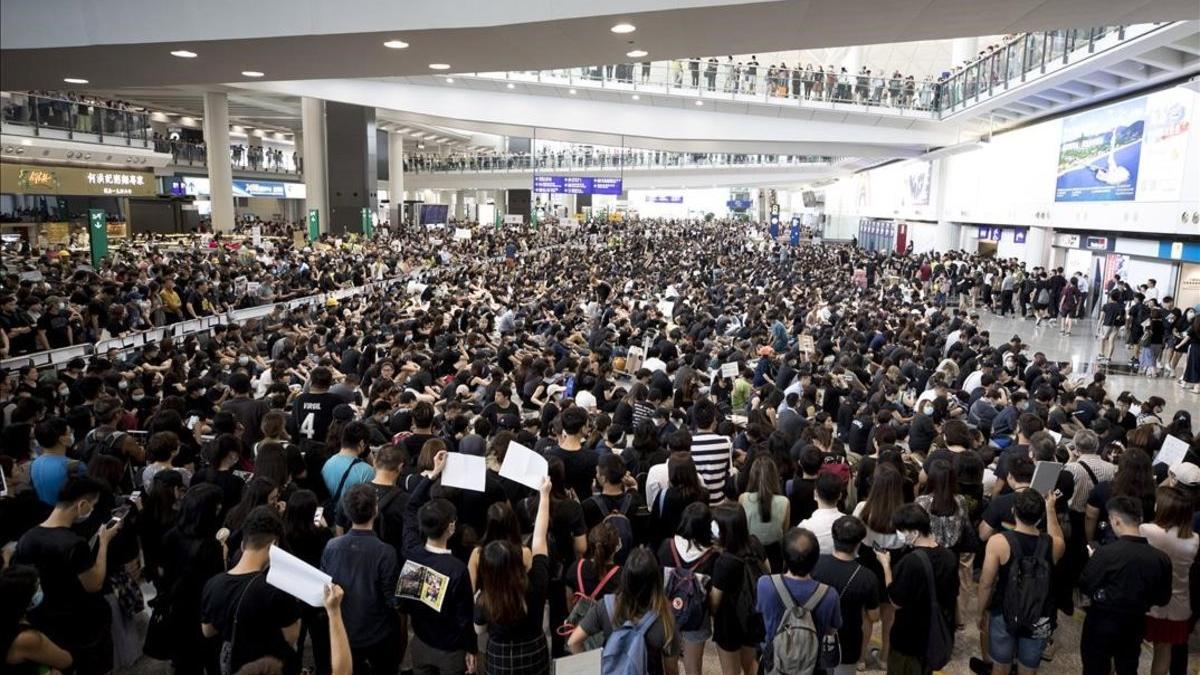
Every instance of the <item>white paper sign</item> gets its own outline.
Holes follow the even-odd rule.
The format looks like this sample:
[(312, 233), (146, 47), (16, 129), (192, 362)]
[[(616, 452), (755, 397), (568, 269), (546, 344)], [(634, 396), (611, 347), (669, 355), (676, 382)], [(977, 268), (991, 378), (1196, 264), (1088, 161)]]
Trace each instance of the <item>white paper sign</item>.
[(665, 318), (669, 318), (673, 317), (674, 302), (664, 300), (658, 303), (658, 308)]
[(516, 442), (510, 442), (499, 475), (536, 490), (540, 489), (544, 477), (548, 476), (548, 464), (546, 459), (532, 450)]
[(453, 237), (456, 240), (471, 240), (471, 230), (467, 228), (456, 228)]
[(1184, 460), (1189, 447), (1188, 444), (1176, 437), (1168, 435), (1164, 439), (1161, 449), (1157, 454), (1153, 463), (1155, 464), (1164, 463), (1169, 467)]
[(324, 602), (324, 588), (333, 581), (330, 576), (273, 544), (270, 550), (270, 566), (267, 576), (267, 583), (314, 607), (322, 607)]
[(486, 458), (454, 452), (447, 454), (445, 466), (441, 475), (442, 485), (446, 487), (451, 487), (481, 492), (485, 491), (486, 475)]
[(738, 362), (728, 362), (722, 364), (720, 370), (722, 378), (732, 379), (737, 377), (739, 372), (739, 366)]
[(1038, 461), (1035, 467), (1035, 471), (1029, 487), (1043, 496), (1047, 496), (1050, 492), (1054, 490), (1060, 473), (1063, 469), (1063, 465), (1056, 462), (1044, 461)]
[(1047, 433), (1053, 438), (1056, 444), (1061, 444), (1063, 436), (1061, 433), (1052, 430), (1046, 429)]

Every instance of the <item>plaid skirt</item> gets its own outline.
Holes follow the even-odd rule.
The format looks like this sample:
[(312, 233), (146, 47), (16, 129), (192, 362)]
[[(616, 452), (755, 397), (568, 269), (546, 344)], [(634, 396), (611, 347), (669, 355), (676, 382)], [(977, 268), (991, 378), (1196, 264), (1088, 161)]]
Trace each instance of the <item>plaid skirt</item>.
[(525, 642), (501, 642), (493, 639), (489, 639), (486, 651), (485, 667), (487, 675), (508, 675), (512, 674), (529, 675), (548, 675), (550, 671), (550, 657), (545, 636), (540, 635), (536, 638)]

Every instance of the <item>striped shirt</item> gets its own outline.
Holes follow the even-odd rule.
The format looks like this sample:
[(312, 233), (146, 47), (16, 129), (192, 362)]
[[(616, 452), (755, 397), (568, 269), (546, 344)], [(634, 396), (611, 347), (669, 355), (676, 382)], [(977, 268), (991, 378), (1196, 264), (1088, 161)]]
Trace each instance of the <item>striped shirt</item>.
[(692, 437), (691, 452), (701, 483), (709, 490), (709, 505), (716, 505), (724, 499), (725, 484), (729, 476), (732, 458), (732, 442), (728, 437), (712, 433), (700, 433)]

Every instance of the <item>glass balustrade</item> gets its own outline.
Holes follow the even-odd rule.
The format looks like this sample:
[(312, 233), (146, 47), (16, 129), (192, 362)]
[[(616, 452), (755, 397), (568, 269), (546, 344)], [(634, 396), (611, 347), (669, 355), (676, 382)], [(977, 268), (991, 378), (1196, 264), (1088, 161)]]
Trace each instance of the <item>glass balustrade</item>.
[(90, 103), (15, 92), (2, 92), (0, 96), (0, 106), (4, 125), (31, 127), (35, 135), (40, 135), (44, 130), (65, 133), (67, 139), (142, 147), (150, 147), (150, 133), (149, 113), (110, 107)]
[(639, 93), (658, 93), (693, 96), (701, 103), (720, 100), (771, 103), (809, 107), (854, 106), (866, 110), (940, 117), (1035, 78), (1053, 68), (1085, 59), (1092, 54), (1151, 31), (1164, 24), (1142, 24), (1134, 26), (1106, 26), (1021, 34), (1012, 37), (942, 79), (918, 78), (898, 73), (853, 74), (838, 66), (813, 66), (800, 69), (718, 59), (683, 59), (548, 70), (470, 73), (464, 75), (506, 80), (515, 87), (520, 82), (541, 83)]

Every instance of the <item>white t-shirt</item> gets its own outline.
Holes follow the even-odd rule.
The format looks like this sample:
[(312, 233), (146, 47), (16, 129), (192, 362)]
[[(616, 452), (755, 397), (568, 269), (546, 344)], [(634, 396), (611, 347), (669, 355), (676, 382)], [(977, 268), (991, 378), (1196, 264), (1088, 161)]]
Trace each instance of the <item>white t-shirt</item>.
[(819, 508), (813, 512), (812, 516), (800, 522), (799, 527), (807, 529), (816, 536), (819, 546), (820, 555), (832, 555), (834, 551), (834, 544), (832, 534), (832, 527), (834, 522), (844, 515), (836, 508), (825, 509)]

